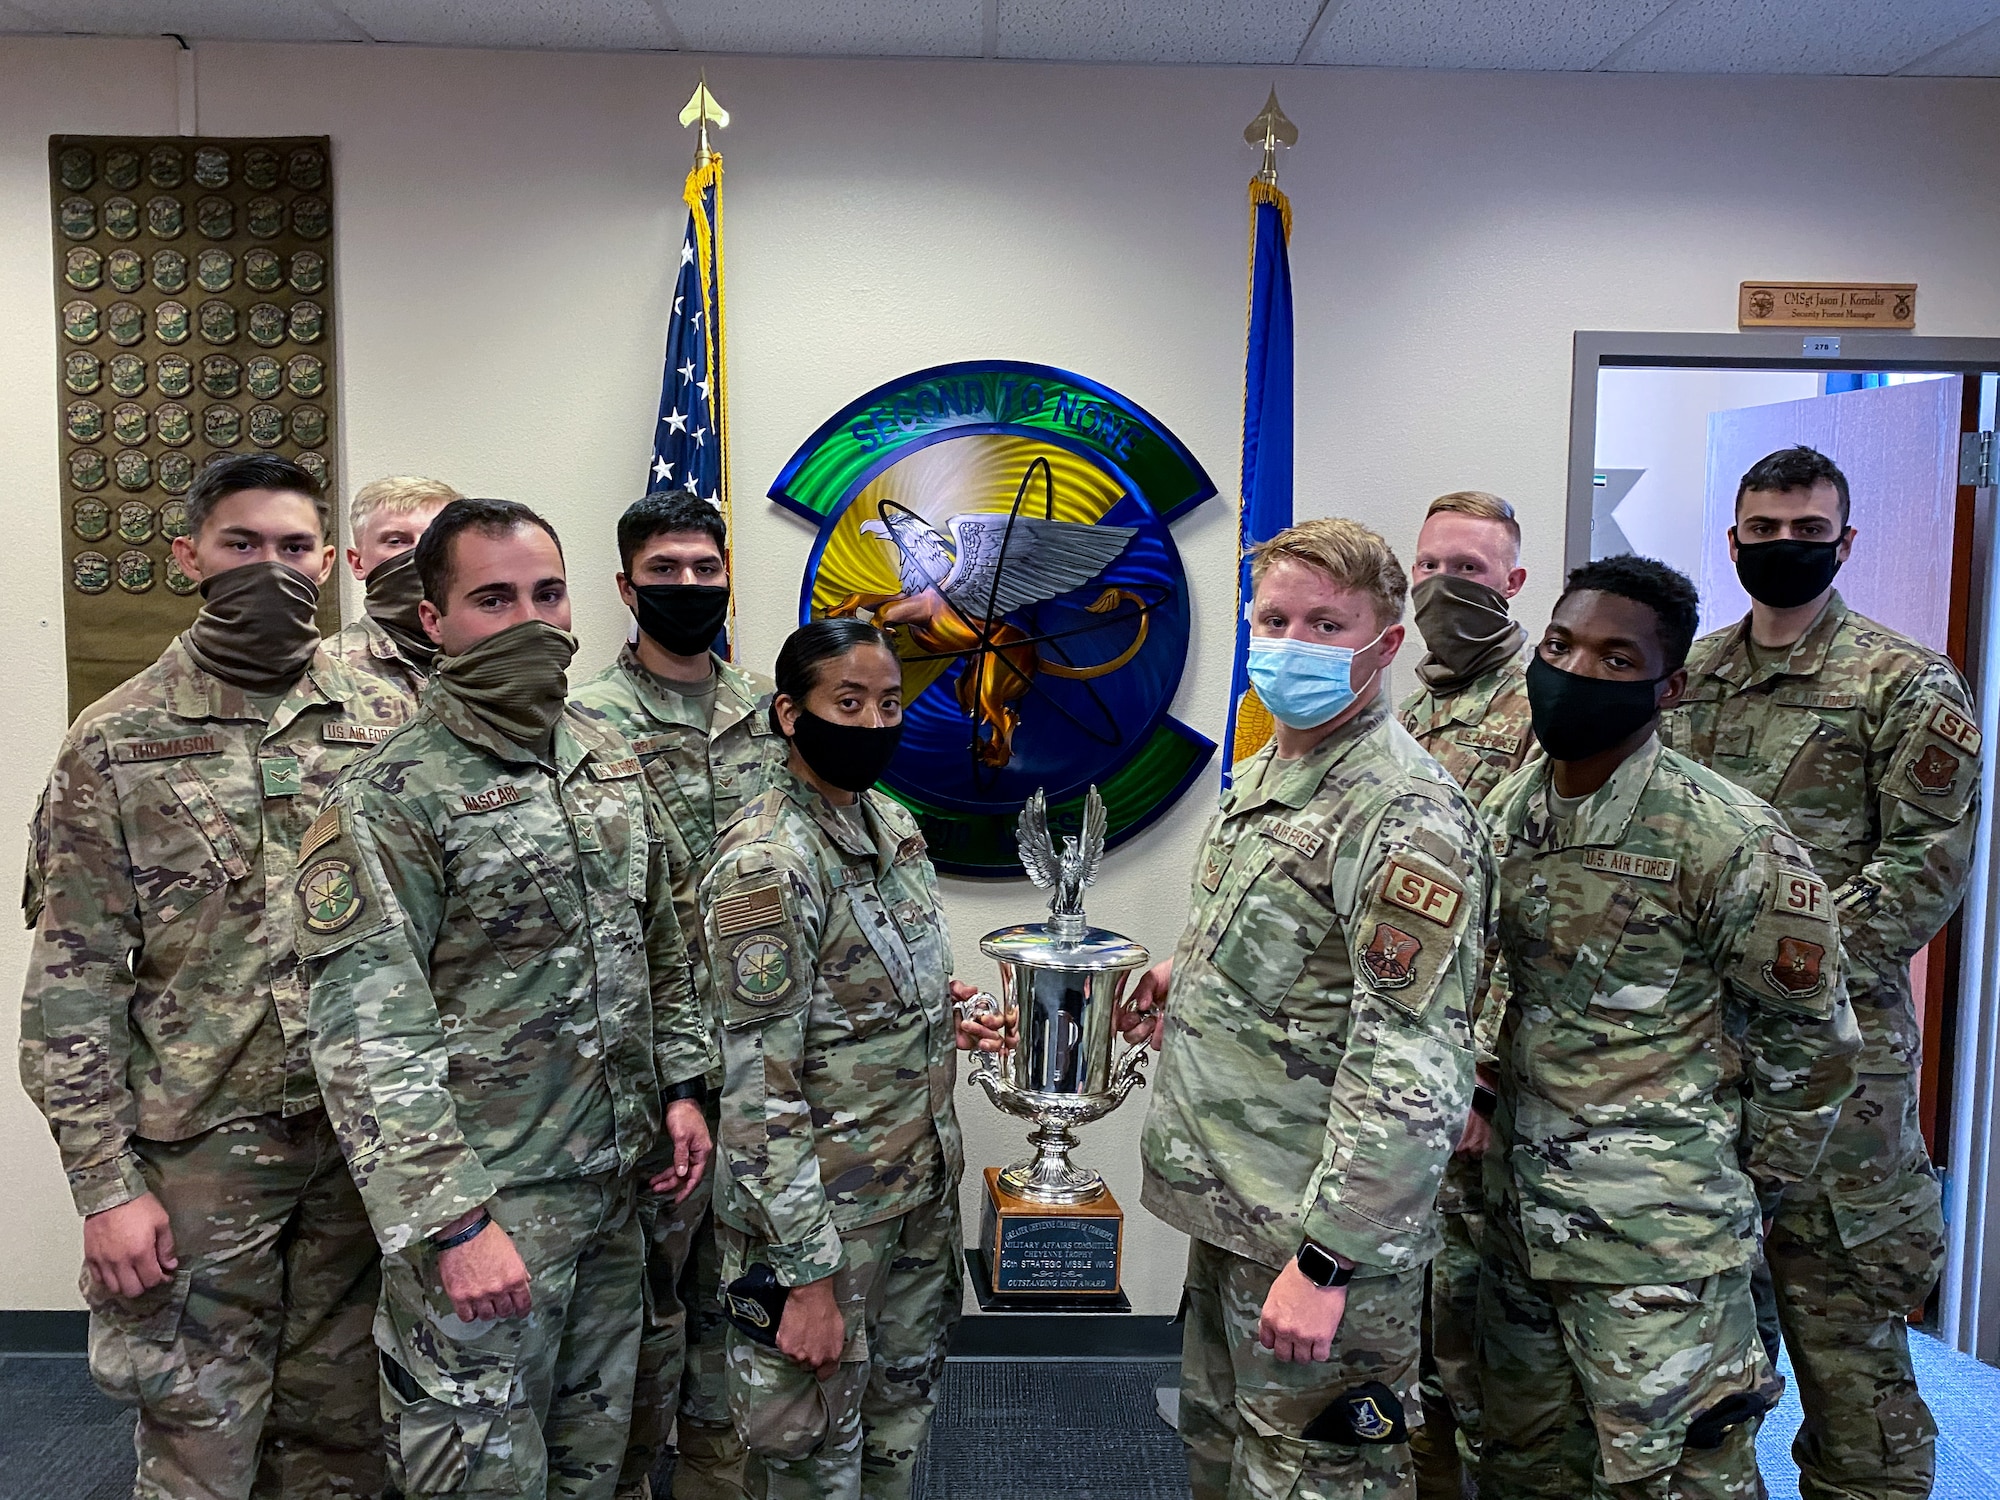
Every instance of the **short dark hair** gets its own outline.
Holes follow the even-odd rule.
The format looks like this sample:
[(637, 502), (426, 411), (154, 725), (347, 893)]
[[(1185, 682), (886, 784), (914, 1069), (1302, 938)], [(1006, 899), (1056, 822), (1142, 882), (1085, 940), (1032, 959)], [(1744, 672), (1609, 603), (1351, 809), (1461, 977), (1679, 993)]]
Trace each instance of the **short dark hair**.
[(1667, 656), (1668, 673), (1684, 666), (1699, 625), (1699, 596), (1695, 585), (1682, 573), (1659, 560), (1628, 554), (1596, 560), (1570, 571), (1558, 605), (1575, 591), (1594, 591), (1616, 595), (1647, 606), (1656, 616), (1660, 640)]
[(259, 489), (302, 494), (313, 503), (323, 541), (329, 534), (331, 517), (323, 488), (310, 472), (290, 459), (269, 453), (223, 455), (209, 462), (196, 474), (185, 500), (188, 535), (197, 536), (217, 504), (229, 496), (249, 490)]
[(523, 527), (536, 526), (548, 535), (562, 556), (560, 537), (550, 523), (534, 510), (516, 502), (487, 498), (460, 498), (445, 505), (425, 531), (415, 547), (415, 565), (426, 597), (441, 613), (445, 611), (453, 576), (452, 543), (459, 533), (472, 529), (489, 536), (500, 536)]
[(1752, 492), (1775, 493), (1798, 489), (1807, 491), (1820, 482), (1830, 483), (1837, 492), (1839, 522), (1844, 532), (1849, 520), (1851, 507), (1849, 482), (1840, 468), (1826, 455), (1812, 448), (1801, 445), (1771, 453), (1760, 459), (1742, 476), (1736, 496), (1734, 514), (1740, 515), (1745, 494)]
[(639, 548), (657, 536), (678, 532), (699, 532), (709, 537), (727, 560), (726, 529), (719, 509), (689, 490), (656, 490), (629, 506), (617, 523), (617, 542), (623, 571), (629, 576)]
[[(851, 617), (818, 619), (792, 632), (779, 651), (773, 670), (775, 690), (800, 704), (819, 682), (824, 663), (844, 657), (864, 645), (875, 645), (894, 654), (890, 638), (876, 625)], [(774, 706), (771, 721), (774, 732), (778, 723)]]

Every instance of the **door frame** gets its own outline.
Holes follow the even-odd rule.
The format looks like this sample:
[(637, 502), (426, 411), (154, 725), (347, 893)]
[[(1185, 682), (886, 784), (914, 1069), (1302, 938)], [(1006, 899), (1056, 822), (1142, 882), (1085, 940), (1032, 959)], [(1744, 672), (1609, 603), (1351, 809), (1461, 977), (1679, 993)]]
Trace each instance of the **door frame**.
[[(1938, 940), (1954, 954), (1953, 995), (1937, 997), (1951, 1057), (1929, 1059), (1939, 1073), (1942, 1118), (1932, 1157), (1944, 1163), (1947, 1262), (1940, 1285), (1940, 1334), (1954, 1348), (2000, 1363), (2000, 1005), (1982, 1003), (2000, 985), (2000, 905), (1991, 888), (2000, 864), (1995, 838), (2000, 730), (2000, 564), (2000, 525), (1996, 525), (1996, 491), (1962, 487), (1951, 571), (1953, 644), (1963, 643), (1962, 667), (1973, 693), (1986, 745), (1981, 764), (1981, 797), (1970, 886), (1961, 911)], [(1967, 376), (1968, 408), (1980, 398), (1980, 376), (2000, 372), (2000, 339), (1919, 337), (1905, 334), (1803, 331), (1724, 334), (1582, 331), (1574, 334), (1565, 542), (1565, 570), (1590, 560), (1598, 375), (1606, 367), (1851, 371), (1935, 371)], [(1996, 425), (1991, 400), (1978, 413), (1978, 427), (1991, 432)]]

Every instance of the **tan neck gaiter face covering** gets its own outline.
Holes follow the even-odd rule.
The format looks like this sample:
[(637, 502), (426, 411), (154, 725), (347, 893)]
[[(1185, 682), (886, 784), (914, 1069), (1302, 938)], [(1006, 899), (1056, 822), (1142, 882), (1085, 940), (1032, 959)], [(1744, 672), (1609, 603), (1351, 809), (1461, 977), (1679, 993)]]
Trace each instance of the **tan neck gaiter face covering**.
[(281, 693), (297, 681), (320, 646), (316, 615), (320, 592), (314, 581), (282, 563), (257, 561), (208, 577), (201, 586), (203, 608), (181, 638), (190, 655), (204, 671), (251, 694)]
[(365, 610), (385, 631), (409, 660), (427, 671), (434, 663), (440, 650), (421, 627), (417, 609), (424, 596), (413, 549), (378, 564), (365, 578)]
[(483, 639), (458, 656), (438, 656), (434, 682), (499, 735), (538, 754), (546, 754), (567, 697), (566, 669), (579, 646), (574, 636), (540, 620), (527, 620)]
[(1507, 598), (1491, 587), (1462, 578), (1437, 575), (1418, 585), (1411, 595), (1414, 615), (1428, 652), (1416, 669), (1421, 680), (1435, 693), (1451, 693), (1519, 654), (1527, 638), (1524, 630), (1510, 618)]

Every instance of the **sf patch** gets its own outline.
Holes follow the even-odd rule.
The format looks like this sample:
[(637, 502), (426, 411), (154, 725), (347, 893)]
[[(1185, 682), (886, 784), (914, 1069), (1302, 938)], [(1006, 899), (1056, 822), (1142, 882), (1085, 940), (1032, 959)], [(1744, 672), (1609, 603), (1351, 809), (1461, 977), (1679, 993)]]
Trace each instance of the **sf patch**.
[(789, 950), (783, 937), (767, 932), (747, 937), (733, 947), (729, 954), (734, 993), (749, 1006), (758, 1007), (773, 1005), (790, 991), (792, 980)]
[(1359, 963), (1369, 980), (1380, 990), (1396, 990), (1408, 986), (1416, 977), (1415, 961), (1422, 950), (1421, 942), (1409, 932), (1384, 921), (1377, 924), (1369, 944), (1360, 955)]
[(1825, 950), (1821, 945), (1800, 938), (1787, 936), (1779, 939), (1774, 959), (1762, 966), (1763, 977), (1776, 993), (1789, 1000), (1798, 1001), (1817, 995), (1826, 983), (1822, 972)]
[(1448, 927), (1452, 924), (1462, 901), (1462, 891), (1450, 882), (1397, 858), (1388, 862), (1381, 894), (1383, 899), (1431, 922)]
[(364, 911), (365, 901), (355, 880), (353, 866), (345, 860), (328, 858), (311, 865), (298, 879), (297, 888), (306, 927), (312, 932), (326, 934), (338, 932), (350, 925)]

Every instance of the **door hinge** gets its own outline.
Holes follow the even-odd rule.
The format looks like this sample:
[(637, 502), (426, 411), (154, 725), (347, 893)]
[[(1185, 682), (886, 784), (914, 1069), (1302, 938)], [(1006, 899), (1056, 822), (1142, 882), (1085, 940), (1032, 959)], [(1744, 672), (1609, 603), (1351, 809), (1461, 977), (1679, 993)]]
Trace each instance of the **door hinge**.
[(1996, 484), (1995, 461), (1995, 433), (1990, 430), (1961, 434), (1959, 482), (1960, 486), (1990, 487)]

